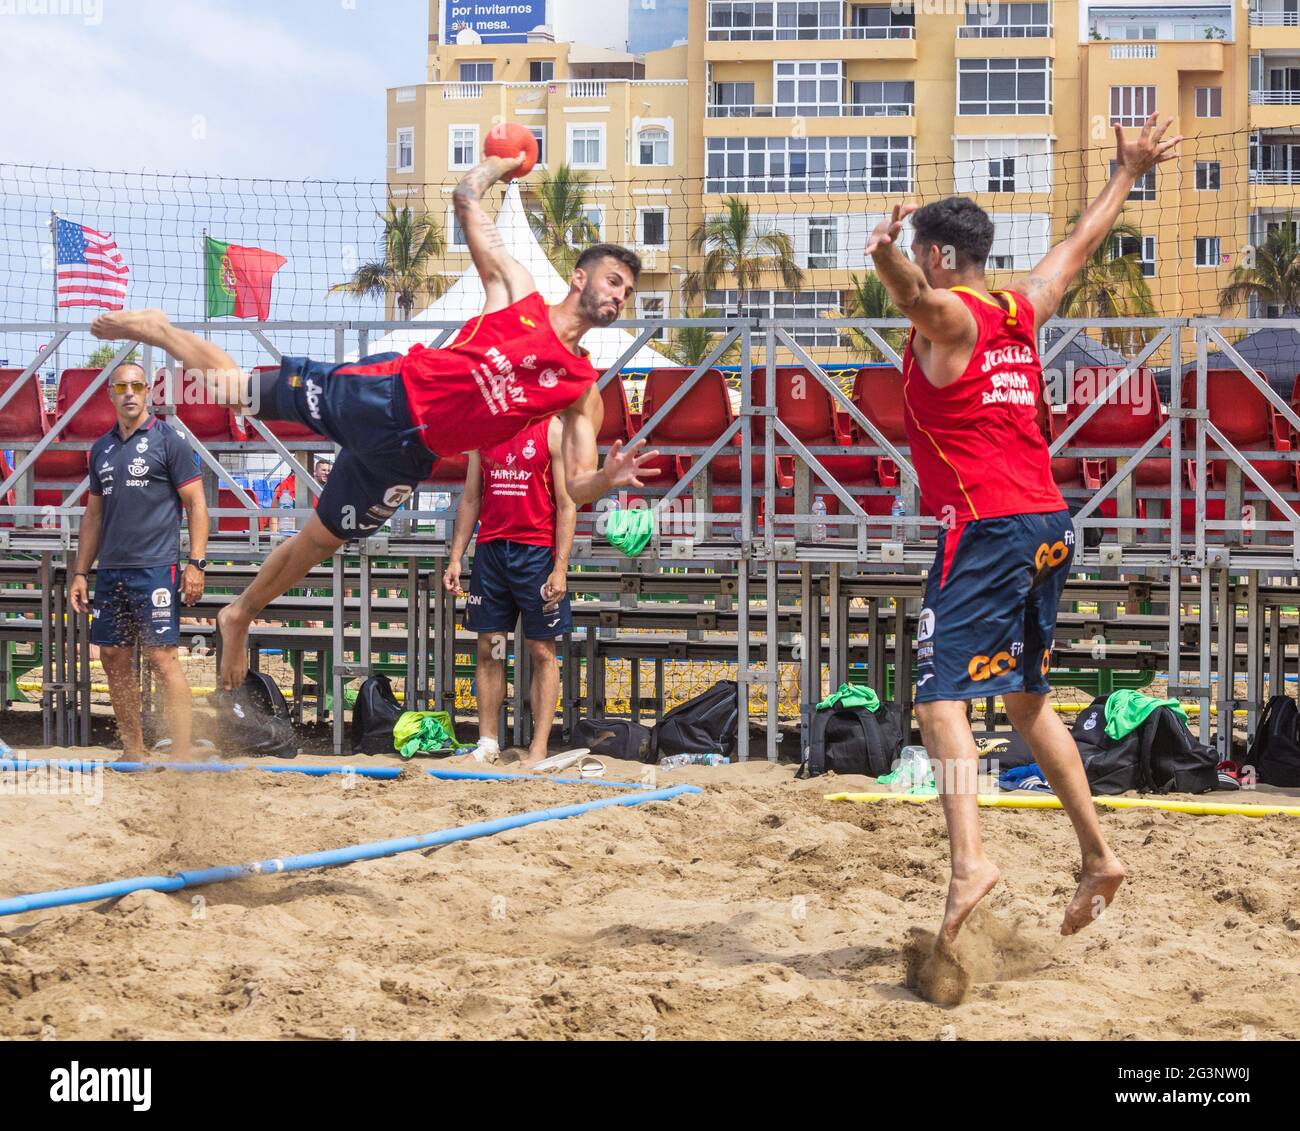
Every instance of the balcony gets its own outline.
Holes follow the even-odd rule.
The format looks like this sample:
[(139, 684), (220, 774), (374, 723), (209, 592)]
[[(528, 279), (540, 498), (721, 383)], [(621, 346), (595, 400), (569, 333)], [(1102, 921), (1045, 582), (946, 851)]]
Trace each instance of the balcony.
[(731, 42), (777, 42), (831, 40), (915, 40), (915, 26), (837, 25), (815, 25), (774, 27), (770, 25), (723, 26), (711, 24), (707, 30), (707, 38), (712, 41)]
[[(688, 79), (653, 80), (629, 79), (594, 79), (560, 80), (542, 83), (524, 82), (445, 82), (424, 84), (440, 93), (433, 95), (445, 101), (458, 100), (471, 101), (486, 98), (497, 99), (503, 91), (513, 93), (523, 100), (536, 102), (549, 93), (570, 100), (605, 99), (623, 87), (647, 88), (686, 86)], [(416, 87), (397, 88), (396, 101), (412, 101)]]
[(969, 24), (958, 26), (957, 31), (958, 38), (973, 38), (977, 39), (998, 38), (1050, 38), (1052, 34), (1051, 24), (1004, 25), (1000, 24)]
[(1295, 90), (1251, 90), (1248, 97), (1250, 105), (1293, 105), (1300, 104), (1300, 89)]
[(1300, 26), (1300, 11), (1260, 10), (1252, 7), (1249, 16), (1249, 26), (1256, 27), (1295, 27)]

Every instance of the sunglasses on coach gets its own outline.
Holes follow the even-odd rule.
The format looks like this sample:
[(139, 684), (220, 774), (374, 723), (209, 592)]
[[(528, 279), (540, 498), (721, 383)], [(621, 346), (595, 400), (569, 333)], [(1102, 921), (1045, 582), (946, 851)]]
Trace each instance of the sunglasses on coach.
[(112, 391), (120, 395), (128, 392), (143, 393), (146, 389), (146, 384), (141, 381), (122, 381), (111, 383)]

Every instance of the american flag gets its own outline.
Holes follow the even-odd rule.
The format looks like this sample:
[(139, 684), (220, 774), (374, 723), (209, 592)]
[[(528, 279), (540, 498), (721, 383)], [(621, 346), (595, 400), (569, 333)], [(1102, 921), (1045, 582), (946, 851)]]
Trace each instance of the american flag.
[(58, 307), (98, 307), (114, 310), (122, 309), (128, 283), (129, 269), (112, 236), (74, 222), (56, 218), (57, 277)]

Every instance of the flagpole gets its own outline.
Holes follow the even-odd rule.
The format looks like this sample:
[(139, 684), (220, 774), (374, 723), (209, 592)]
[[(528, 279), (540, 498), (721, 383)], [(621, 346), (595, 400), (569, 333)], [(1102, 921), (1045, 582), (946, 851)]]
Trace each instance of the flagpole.
[[(207, 253), (208, 231), (205, 226), (201, 232), (201, 272), (203, 281), (202, 288), (202, 296), (203, 320), (206, 324), (209, 320)], [(209, 336), (205, 330), (205, 338)]]
[[(53, 274), (52, 294), (53, 304), (53, 322), (56, 327), (53, 333), (57, 337), (57, 324), (59, 320), (58, 285), (58, 212), (51, 209), (50, 218), (50, 227), (52, 244), (53, 260), (52, 270)], [(59, 351), (57, 347), (52, 356), (56, 375), (59, 370)], [(41, 381), (41, 375), (37, 374), (38, 387), (44, 398), (44, 387)]]

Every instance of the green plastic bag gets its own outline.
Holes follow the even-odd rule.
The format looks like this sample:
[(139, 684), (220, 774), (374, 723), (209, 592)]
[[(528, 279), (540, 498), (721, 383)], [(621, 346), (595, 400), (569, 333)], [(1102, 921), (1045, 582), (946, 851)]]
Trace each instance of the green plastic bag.
[(451, 717), (448, 712), (423, 712), (407, 711), (400, 715), (394, 727), (394, 747), (403, 758), (409, 759), (418, 754), (431, 754), (453, 749), (457, 744)]
[(647, 508), (635, 508), (626, 510), (611, 510), (606, 517), (605, 536), (610, 545), (629, 557), (638, 555), (650, 542), (655, 530), (655, 519), (654, 512)]
[(819, 711), (839, 706), (850, 708), (864, 707), (869, 711), (874, 713), (879, 709), (880, 703), (877, 693), (869, 687), (847, 683), (842, 683), (839, 688), (816, 705)]

